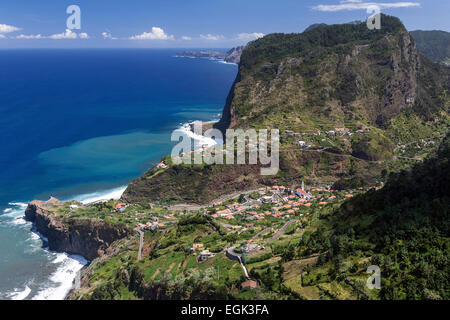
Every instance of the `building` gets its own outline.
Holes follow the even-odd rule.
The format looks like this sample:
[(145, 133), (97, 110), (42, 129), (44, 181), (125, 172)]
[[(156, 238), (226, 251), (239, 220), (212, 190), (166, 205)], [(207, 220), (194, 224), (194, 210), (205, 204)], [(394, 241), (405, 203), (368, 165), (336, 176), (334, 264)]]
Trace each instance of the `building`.
[(156, 167), (159, 169), (164, 169), (168, 167), (164, 162), (160, 162)]
[(192, 247), (194, 250), (200, 249), (203, 248), (204, 245), (201, 243), (194, 243)]
[(126, 209), (127, 205), (126, 203), (120, 203), (116, 204), (114, 208), (115, 208), (115, 210), (125, 211), (124, 210)]
[(225, 216), (231, 213), (231, 210), (229, 209), (226, 209), (222, 210), (215, 212), (220, 216)]
[[(302, 188), (297, 188), (295, 192), (295, 193), (298, 197), (302, 199), (306, 199), (309, 200), (313, 198), (312, 194), (308, 192), (308, 193)], [(302, 184), (303, 186), (303, 183)]]
[(199, 256), (198, 259), (199, 262), (203, 261), (215, 256), (216, 255), (208, 250), (204, 250), (202, 251), (201, 251)]
[(256, 281), (252, 280), (249, 279), (249, 280), (244, 281), (241, 285), (242, 288), (244, 289), (248, 288), (250, 289), (254, 289), (258, 288), (258, 285)]
[(261, 197), (262, 204), (263, 203), (271, 203), (273, 199), (272, 196), (265, 196)]

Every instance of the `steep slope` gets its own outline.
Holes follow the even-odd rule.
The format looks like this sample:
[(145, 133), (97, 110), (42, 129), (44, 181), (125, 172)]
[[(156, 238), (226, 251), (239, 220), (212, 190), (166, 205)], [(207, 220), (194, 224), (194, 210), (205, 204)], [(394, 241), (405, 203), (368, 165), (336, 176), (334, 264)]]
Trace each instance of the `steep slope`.
[[(445, 97), (434, 94), (448, 88), (448, 78), (449, 72), (447, 68), (430, 65), (418, 52), (410, 35), (398, 19), (383, 15), (383, 28), (379, 30), (368, 30), (364, 23), (355, 25), (349, 24), (317, 27), (301, 34), (273, 34), (249, 43), (243, 53), (238, 75), (227, 102), (219, 128), (232, 127), (269, 126), (282, 128), (295, 125), (308, 129), (315, 129), (321, 121), (330, 128), (334, 125), (344, 125), (346, 121), (352, 121), (358, 124), (383, 126), (403, 109), (411, 109), (429, 118), (437, 109), (444, 107)], [(428, 80), (430, 71), (434, 77)]]
[(27, 220), (34, 222), (36, 230), (48, 239), (49, 249), (55, 251), (81, 255), (87, 259), (92, 260), (104, 254), (110, 245), (115, 241), (127, 237), (133, 232), (125, 226), (112, 224), (100, 219), (78, 219), (72, 216), (64, 216), (61, 210), (70, 204), (61, 202), (55, 198), (51, 198), (47, 201), (42, 201), (36, 200), (28, 204), (25, 212), (25, 216)]
[(416, 43), (418, 50), (423, 54), (428, 57), (432, 60), (436, 62), (450, 64), (450, 33), (444, 31), (436, 30), (430, 31), (416, 30), (410, 32)]
[[(379, 30), (369, 30), (364, 23), (326, 26), (322, 25), (300, 34), (271, 34), (249, 43), (243, 51), (237, 76), (228, 96), (221, 120), (214, 126), (223, 131), (229, 128), (279, 129), (282, 133), (280, 152), (280, 171), (276, 176), (262, 177), (254, 173), (260, 168), (254, 164), (241, 167), (200, 165), (194, 166), (174, 166), (161, 170), (153, 169), (131, 183), (122, 197), (128, 201), (156, 201), (204, 203), (229, 192), (245, 190), (259, 184), (280, 183), (291, 184), (305, 179), (309, 184), (330, 185), (338, 181), (357, 181), (361, 185), (371, 184), (381, 179), (382, 171), (392, 171), (409, 164), (396, 162), (398, 156), (405, 156), (398, 151), (420, 139), (429, 140), (436, 139), (448, 130), (448, 96), (450, 68), (432, 62), (417, 51), (415, 43), (398, 18), (382, 15), (383, 27)], [(293, 130), (305, 134), (301, 139), (314, 147), (307, 150), (300, 149), (297, 140), (285, 135), (285, 130)], [(327, 132), (337, 128), (345, 128), (352, 132), (360, 131), (364, 133), (332, 138)], [(421, 160), (425, 153), (421, 146), (408, 154), (409, 159), (418, 156)]]
[[(339, 210), (331, 215), (323, 216), (319, 227), (314, 233), (305, 235), (299, 245), (295, 249), (297, 257), (307, 256), (313, 253), (322, 253), (318, 265), (308, 270), (308, 274), (303, 277), (304, 285), (316, 286), (322, 283), (335, 283), (343, 285), (351, 283), (357, 286), (361, 292), (361, 296), (385, 299), (450, 299), (450, 265), (448, 260), (450, 255), (450, 194), (449, 190), (450, 178), (450, 137), (447, 136), (436, 155), (408, 171), (403, 171), (392, 176), (384, 187), (377, 191), (370, 191), (344, 203)], [(365, 282), (367, 278), (366, 269), (370, 265), (378, 265), (381, 270), (381, 289), (370, 292), (366, 289)]]

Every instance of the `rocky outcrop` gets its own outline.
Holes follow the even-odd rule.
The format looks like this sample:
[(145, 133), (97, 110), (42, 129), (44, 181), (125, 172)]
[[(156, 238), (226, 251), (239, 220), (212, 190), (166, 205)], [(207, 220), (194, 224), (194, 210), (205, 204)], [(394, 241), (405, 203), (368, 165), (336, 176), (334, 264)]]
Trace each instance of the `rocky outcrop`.
[[(227, 98), (221, 120), (213, 125), (225, 134), (227, 129), (278, 129), (282, 132), (288, 129), (310, 134), (318, 132), (322, 142), (314, 142), (319, 146), (327, 140), (324, 132), (347, 127), (353, 132), (363, 129), (371, 134), (348, 136), (332, 148), (303, 151), (282, 140), (279, 158), (280, 168), (278, 176), (261, 178), (257, 166), (228, 166), (214, 165), (199, 167), (173, 166), (162, 172), (152, 169), (130, 184), (122, 197), (125, 201), (203, 204), (222, 195), (251, 189), (255, 186), (281, 181), (287, 184), (295, 183), (305, 178), (312, 184), (329, 185), (344, 177), (366, 181), (371, 184), (382, 169), (382, 162), (392, 160), (396, 142), (392, 130), (398, 117), (404, 115), (425, 122), (439, 120), (441, 112), (447, 112), (450, 83), (450, 69), (433, 63), (418, 52), (414, 41), (399, 19), (383, 15), (383, 28), (378, 31), (369, 30), (365, 23), (358, 23), (316, 27), (300, 34), (270, 34), (249, 43), (242, 52), (238, 73)], [(410, 134), (404, 143), (409, 143), (418, 139), (421, 134)]]
[(49, 250), (81, 255), (87, 259), (92, 260), (102, 255), (109, 246), (115, 241), (125, 237), (133, 232), (126, 227), (114, 225), (100, 219), (80, 218), (73, 218), (61, 215), (58, 210), (64, 203), (54, 198), (51, 198), (47, 201), (34, 201), (29, 204), (25, 212), (25, 216), (27, 220), (34, 222), (36, 230), (48, 239)]
[(234, 63), (238, 64), (240, 61), (240, 59), (244, 46), (240, 46), (238, 47), (232, 48), (232, 49), (228, 51), (224, 60), (229, 63)]

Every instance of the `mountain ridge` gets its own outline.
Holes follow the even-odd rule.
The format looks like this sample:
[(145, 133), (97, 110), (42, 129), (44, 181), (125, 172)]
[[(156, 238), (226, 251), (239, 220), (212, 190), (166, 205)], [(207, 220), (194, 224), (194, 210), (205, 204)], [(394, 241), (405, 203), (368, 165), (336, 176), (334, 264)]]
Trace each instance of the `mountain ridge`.
[[(307, 134), (302, 139), (318, 148), (305, 151), (300, 149), (296, 140), (288, 137), (282, 137), (280, 153), (280, 172), (277, 176), (261, 178), (255, 175), (256, 167), (249, 164), (237, 170), (248, 178), (245, 183), (231, 183), (238, 181), (229, 166), (170, 166), (163, 170), (153, 169), (131, 183), (122, 197), (128, 201), (159, 201), (201, 203), (211, 201), (213, 195), (218, 196), (263, 184), (282, 182), (289, 184), (300, 179), (306, 179), (308, 183), (320, 185), (331, 185), (342, 179), (359, 181), (364, 185), (369, 185), (382, 178), (381, 172), (401, 165), (396, 160), (402, 145), (420, 139), (435, 139), (448, 128), (448, 108), (449, 68), (434, 63), (419, 53), (411, 36), (398, 18), (383, 15), (383, 28), (379, 30), (368, 30), (365, 23), (324, 26), (299, 34), (271, 34), (251, 42), (243, 50), (238, 73), (226, 101), (221, 120), (214, 126), (224, 132), (228, 128), (278, 129), (284, 134), (287, 129)], [(352, 132), (365, 130), (367, 134), (355, 134), (348, 138), (333, 138), (327, 132), (346, 127)], [(207, 186), (213, 193), (200, 191), (195, 194), (190, 187), (179, 183), (185, 179), (198, 186), (203, 186), (202, 181), (215, 181)], [(410, 132), (410, 137), (397, 133), (406, 127)], [(332, 147), (333, 152), (322, 152), (320, 148)]]
[(450, 64), (450, 33), (445, 31), (437, 30), (431, 30), (427, 31), (421, 30), (416, 30), (410, 32), (414, 39), (416, 43), (418, 48), (424, 55), (428, 57), (432, 60), (436, 62), (446, 64), (448, 67)]

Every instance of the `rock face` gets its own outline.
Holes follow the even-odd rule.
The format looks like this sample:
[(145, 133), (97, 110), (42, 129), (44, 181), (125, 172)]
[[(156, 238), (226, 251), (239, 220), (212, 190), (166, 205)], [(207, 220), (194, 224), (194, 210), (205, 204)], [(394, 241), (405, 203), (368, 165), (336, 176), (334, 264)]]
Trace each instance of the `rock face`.
[(87, 259), (92, 260), (102, 255), (112, 242), (130, 235), (132, 231), (124, 227), (116, 226), (101, 220), (95, 219), (88, 219), (64, 218), (58, 215), (57, 210), (63, 203), (55, 198), (51, 198), (47, 201), (41, 201), (37, 200), (30, 203), (26, 209), (25, 214), (26, 219), (35, 223), (36, 230), (47, 238), (50, 250), (81, 255)]
[[(450, 68), (434, 63), (419, 53), (411, 36), (398, 18), (382, 15), (383, 27), (379, 30), (369, 30), (365, 23), (359, 23), (316, 27), (300, 34), (270, 34), (247, 44), (241, 55), (238, 74), (227, 98), (221, 120), (213, 126), (225, 134), (226, 129), (278, 129), (282, 132), (288, 129), (310, 134), (317, 131), (325, 139), (325, 132), (339, 128), (350, 128), (353, 133), (365, 128), (370, 133), (362, 135), (354, 134), (338, 147), (322, 152), (305, 152), (291, 148), (281, 148), (279, 176), (262, 178), (254, 166), (227, 167), (218, 165), (200, 167), (172, 166), (163, 172), (151, 170), (131, 183), (122, 196), (127, 201), (148, 201), (205, 203), (224, 194), (250, 189), (254, 186), (281, 181), (286, 184), (297, 183), (300, 178), (306, 178), (316, 185), (330, 185), (345, 176), (372, 184), (383, 168), (383, 162), (393, 160), (394, 148), (397, 143), (396, 120), (402, 122), (401, 117), (408, 117), (418, 122), (439, 122), (445, 118), (440, 114), (448, 112), (448, 93), (450, 89)], [(408, 134), (403, 144), (418, 140), (418, 135)]]
[(232, 63), (236, 63), (237, 65), (240, 61), (240, 59), (244, 46), (241, 46), (233, 48), (232, 49), (228, 51), (224, 60), (227, 62)]
[[(440, 92), (444, 92), (448, 83), (448, 69), (441, 68), (437, 73), (430, 70), (439, 68), (431, 65), (417, 51), (415, 43), (408, 32), (397, 18), (384, 16), (385, 29), (377, 33), (369, 33), (364, 24), (352, 25), (322, 26), (300, 34), (271, 34), (248, 44), (242, 54), (239, 73), (228, 97), (222, 118), (217, 127), (222, 130), (226, 128), (246, 128), (255, 123), (269, 125), (273, 122), (269, 119), (281, 114), (286, 114), (283, 124), (307, 126), (300, 122), (302, 118), (311, 117), (336, 124), (340, 121), (363, 121), (377, 127), (383, 127), (402, 110), (406, 109), (429, 116), (437, 106), (442, 107), (446, 102), (437, 98), (433, 88), (439, 88)], [(429, 74), (442, 75), (439, 80)]]

